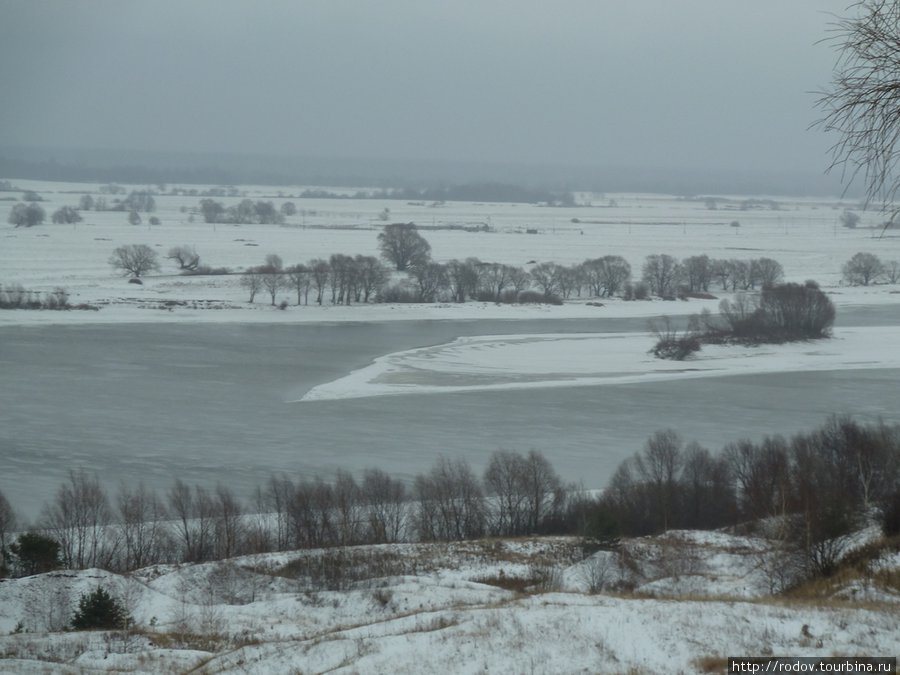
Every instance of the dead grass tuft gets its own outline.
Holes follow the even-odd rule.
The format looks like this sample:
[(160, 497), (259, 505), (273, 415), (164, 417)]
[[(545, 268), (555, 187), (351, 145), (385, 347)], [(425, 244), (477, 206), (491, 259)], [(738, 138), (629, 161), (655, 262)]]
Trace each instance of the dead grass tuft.
[(728, 658), (719, 656), (704, 656), (693, 660), (692, 664), (697, 668), (697, 672), (704, 673), (718, 673), (727, 672)]

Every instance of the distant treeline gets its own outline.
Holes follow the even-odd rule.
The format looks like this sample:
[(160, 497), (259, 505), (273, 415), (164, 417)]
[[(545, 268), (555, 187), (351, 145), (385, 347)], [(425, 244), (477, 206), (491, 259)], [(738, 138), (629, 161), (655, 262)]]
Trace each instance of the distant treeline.
[(418, 189), (410, 187), (398, 189), (362, 190), (351, 193), (341, 193), (319, 189), (308, 189), (300, 194), (300, 198), (361, 199), (381, 199), (429, 202), (433, 204), (451, 201), (545, 204), (559, 206), (575, 206), (574, 196), (568, 192), (554, 192), (536, 188), (530, 188), (494, 182), (479, 183)]

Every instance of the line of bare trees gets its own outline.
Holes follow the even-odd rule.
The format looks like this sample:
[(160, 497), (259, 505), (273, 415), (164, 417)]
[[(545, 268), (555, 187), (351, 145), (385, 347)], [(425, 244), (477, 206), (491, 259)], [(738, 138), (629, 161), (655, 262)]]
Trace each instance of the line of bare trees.
[(697, 443), (686, 443), (672, 430), (654, 433), (642, 451), (620, 464), (595, 508), (594, 522), (603, 524), (607, 534), (644, 535), (675, 529), (710, 529), (740, 525), (760, 529), (797, 554), (808, 576), (832, 573), (849, 542), (849, 536), (872, 516), (880, 517), (885, 534), (897, 534), (900, 499), (900, 426), (889, 426), (882, 423), (865, 425), (846, 417), (832, 416), (821, 428), (787, 439), (775, 435), (758, 442), (743, 440), (728, 444), (716, 455)]
[[(773, 286), (783, 279), (783, 267), (769, 257), (750, 260), (714, 260), (705, 255), (688, 257), (683, 262), (666, 254), (647, 256), (642, 269), (642, 280), (633, 286), (631, 265), (621, 256), (607, 255), (569, 266), (551, 262), (536, 263), (529, 271), (523, 267), (479, 260), (474, 257), (441, 263), (432, 260), (430, 246), (411, 222), (386, 225), (378, 237), (383, 262), (374, 256), (334, 254), (328, 260), (320, 258), (286, 268), (278, 255), (268, 255), (264, 265), (250, 268), (242, 275), (241, 284), (249, 293), (249, 301), (253, 302), (258, 294), (265, 292), (274, 306), (279, 291), (288, 290), (296, 294), (296, 305), (307, 304), (312, 291), (315, 304), (324, 304), (329, 289), (331, 304), (347, 304), (374, 301), (391, 302), (477, 301), (510, 303), (533, 302), (558, 303), (573, 297), (609, 297), (621, 295), (626, 299), (642, 299), (651, 294), (664, 298), (685, 297), (691, 294), (707, 293), (715, 281), (725, 290), (751, 290)], [(406, 274), (404, 279), (392, 282), (392, 270)]]
[(657, 254), (646, 257), (642, 270), (642, 279), (651, 294), (664, 298), (672, 298), (685, 293), (708, 293), (712, 284), (718, 284), (722, 291), (748, 291), (775, 285), (783, 279), (784, 273), (781, 264), (770, 258), (765, 257), (747, 260), (733, 259), (713, 259), (706, 255), (692, 256), (680, 261), (676, 258), (667, 254)]
[(129, 570), (157, 563), (207, 561), (260, 552), (420, 540), (458, 540), (489, 535), (516, 535), (565, 530), (565, 511), (570, 493), (544, 455), (534, 449), (525, 455), (508, 451), (494, 452), (482, 477), (478, 477), (465, 461), (439, 458), (432, 470), (417, 476), (410, 485), (376, 468), (366, 469), (358, 481), (349, 471), (338, 471), (332, 480), (273, 476), (247, 503), (221, 483), (213, 488), (187, 484), (178, 478), (162, 497), (142, 484), (134, 488), (123, 484), (111, 498), (95, 475), (73, 470), (43, 510), (34, 528), (19, 528), (11, 504), (0, 494), (0, 573), (22, 575), (58, 568)]
[(526, 454), (500, 450), (493, 454), (480, 478), (466, 461), (442, 458), (408, 484), (378, 469), (366, 469), (359, 480), (347, 471), (338, 471), (333, 480), (273, 476), (246, 502), (222, 484), (213, 489), (176, 480), (163, 497), (143, 485), (121, 487), (111, 499), (95, 475), (73, 470), (31, 529), (19, 524), (10, 504), (0, 492), (0, 575), (28, 575), (60, 567), (128, 570), (165, 562), (199, 562), (258, 552), (420, 540), (460, 540), (490, 535), (575, 534), (609, 543), (622, 535), (636, 536), (676, 529), (713, 529), (730, 526), (763, 533), (782, 545), (787, 561), (808, 576), (832, 573), (848, 546), (852, 533), (872, 518), (878, 518), (886, 535), (900, 534), (900, 426), (859, 423), (848, 417), (831, 417), (821, 428), (787, 439), (777, 436), (733, 442), (715, 454), (696, 443), (686, 443), (673, 430), (654, 432), (642, 451), (620, 464), (599, 498), (564, 484), (544, 455), (534, 449)]

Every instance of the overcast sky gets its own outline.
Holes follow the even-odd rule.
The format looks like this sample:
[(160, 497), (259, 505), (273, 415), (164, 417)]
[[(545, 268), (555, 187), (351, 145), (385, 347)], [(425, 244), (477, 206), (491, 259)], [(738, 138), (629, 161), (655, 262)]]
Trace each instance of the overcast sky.
[(818, 42), (826, 35), (831, 12), (844, 13), (849, 0), (513, 0), (248, 1), (208, 0), (102, 1), (0, 0), (0, 145), (275, 153), (305, 156), (459, 160), (821, 172), (828, 163), (828, 138), (806, 128), (817, 118), (812, 92), (828, 84), (836, 53)]

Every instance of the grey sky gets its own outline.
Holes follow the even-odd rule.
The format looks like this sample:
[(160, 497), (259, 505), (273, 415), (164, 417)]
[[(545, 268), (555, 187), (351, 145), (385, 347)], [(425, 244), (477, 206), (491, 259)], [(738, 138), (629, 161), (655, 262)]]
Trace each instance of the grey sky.
[(559, 0), (417, 0), (265, 2), (214, 0), (94, 1), (0, 0), (0, 144), (131, 149), (254, 152), (314, 156), (407, 158), (822, 172), (827, 162), (828, 138), (806, 128), (816, 118), (811, 91), (827, 85), (835, 55), (828, 46), (815, 43), (825, 36), (830, 12), (844, 13), (848, 0)]

